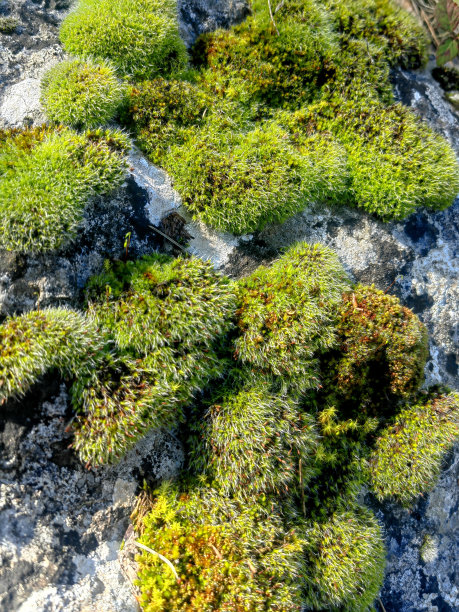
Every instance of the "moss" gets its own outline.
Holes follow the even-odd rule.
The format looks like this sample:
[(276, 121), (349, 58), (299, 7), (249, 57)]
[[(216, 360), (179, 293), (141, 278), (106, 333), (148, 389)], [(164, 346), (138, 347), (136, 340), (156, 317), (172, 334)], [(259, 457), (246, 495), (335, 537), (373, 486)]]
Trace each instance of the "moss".
[(302, 542), (293, 530), (287, 530), (275, 504), (267, 507), (253, 502), (249, 504), (221, 497), (211, 489), (196, 489), (190, 493), (181, 493), (178, 487), (165, 484), (156, 494), (152, 509), (142, 521), (140, 542), (163, 555), (173, 564), (179, 577), (178, 582), (168, 566), (154, 554), (143, 552), (138, 558), (142, 608), (147, 612), (187, 611), (208, 612), (215, 610), (230, 610), (236, 612), (301, 611), (301, 602), (298, 585), (294, 582), (299, 578)]
[(392, 498), (406, 506), (410, 506), (422, 495), (428, 492), (434, 486), (446, 454), (459, 434), (459, 394), (451, 394), (438, 397), (425, 403), (421, 402), (402, 411), (396, 418), (393, 424), (384, 431), (378, 439), (370, 462), (371, 484), (378, 499)]
[(6, 17), (0, 16), (0, 33), (5, 34), (14, 34), (19, 26), (19, 22), (16, 18), (12, 17)]
[(56, 369), (63, 375), (77, 376), (90, 371), (98, 364), (103, 343), (95, 325), (80, 313), (62, 308), (51, 308), (40, 311), (34, 311), (21, 316), (8, 318), (0, 327), (0, 404), (10, 398), (24, 395), (30, 388), (45, 372)]
[(202, 125), (211, 105), (211, 98), (198, 87), (184, 81), (176, 80), (154, 79), (156, 80), (143, 82), (131, 88), (129, 92), (127, 103), (122, 113), (122, 121), (128, 127), (133, 129), (139, 145), (153, 163), (164, 164), (164, 159), (171, 146), (183, 144), (189, 128)]
[(330, 101), (324, 101), (296, 114), (296, 118), (306, 132), (321, 131), (331, 132), (347, 151), (350, 176), (350, 202), (370, 213), (375, 214), (384, 220), (403, 219), (422, 205), (437, 211), (452, 205), (459, 189), (459, 168), (454, 151), (444, 138), (434, 132), (408, 109), (399, 104), (386, 107), (374, 99), (364, 102), (336, 97)]
[(327, 522), (314, 524), (306, 537), (304, 573), (303, 577), (306, 609), (318, 610), (343, 609), (350, 612), (364, 612), (370, 608), (382, 585), (385, 565), (385, 549), (380, 526), (371, 512), (357, 506), (353, 510), (332, 516)]
[(89, 288), (89, 313), (114, 345), (113, 351), (102, 368), (77, 382), (72, 391), (74, 402), (81, 414), (76, 424), (75, 446), (83, 460), (97, 465), (117, 459), (151, 428), (173, 427), (183, 419), (183, 407), (208, 380), (221, 374), (225, 363), (217, 357), (216, 342), (231, 329), (234, 303), (228, 280), (215, 273), (210, 264), (195, 258), (174, 260), (165, 256), (151, 255), (136, 262), (116, 263), (100, 276), (92, 279)]
[(194, 470), (207, 476), (216, 488), (227, 494), (240, 495), (247, 498), (256, 498), (261, 494), (290, 495), (305, 488), (310, 476), (310, 461), (317, 445), (317, 438), (312, 417), (301, 412), (296, 402), (270, 393), (262, 383), (257, 386), (243, 388), (238, 392), (229, 390), (219, 403), (211, 406), (204, 418), (196, 427), (196, 435), (191, 454), (191, 465)]
[(425, 327), (411, 310), (401, 305), (399, 299), (371, 286), (357, 285), (352, 292), (345, 294), (339, 308), (339, 317), (337, 325), (338, 339), (338, 349), (326, 358), (323, 365), (324, 389), (323, 393), (327, 398), (328, 403), (345, 406), (355, 414), (362, 415), (379, 413), (396, 404), (397, 399), (408, 398), (415, 393), (424, 380), (424, 368), (428, 354), (428, 339)]
[(406, 68), (418, 68), (426, 63), (429, 40), (423, 28), (415, 18), (393, 0), (326, 0), (326, 5), (339, 32), (350, 38), (366, 40), (370, 44), (383, 48), (386, 56), (390, 63), (400, 65)]
[(313, 200), (325, 201), (338, 198), (346, 183), (346, 162), (344, 152), (332, 139), (320, 136), (303, 137), (299, 143), (274, 122), (266, 123), (261, 127), (245, 130), (221, 128), (218, 121), (213, 121), (201, 130), (195, 131), (182, 146), (173, 147), (165, 163), (166, 169), (172, 174), (175, 186), (179, 192), (185, 205), (196, 217), (215, 228), (237, 234), (249, 233), (262, 228), (269, 223), (277, 223), (302, 210)]
[(9, 250), (28, 252), (43, 252), (58, 248), (74, 238), (82, 219), (85, 206), (93, 195), (109, 193), (119, 186), (124, 179), (126, 168), (126, 153), (129, 147), (128, 139), (122, 132), (97, 130), (78, 134), (68, 129), (61, 129), (53, 132), (46, 128), (20, 131), (14, 130), (0, 133), (0, 216), (1, 246)]
[(316, 98), (320, 85), (327, 80), (333, 56), (339, 52), (338, 37), (334, 32), (326, 12), (319, 3), (311, 0), (288, 0), (279, 5), (275, 17), (277, 32), (270, 19), (268, 3), (261, 0), (253, 0), (252, 5), (252, 15), (245, 22), (229, 31), (219, 31), (204, 36), (198, 41), (194, 54), (195, 61), (203, 63), (207, 70), (203, 75), (203, 81), (215, 94), (245, 101), (249, 99), (260, 101), (271, 106), (296, 108)]
[(347, 277), (335, 254), (325, 246), (300, 243), (291, 248), (269, 268), (260, 267), (249, 277), (239, 281), (237, 321), (239, 336), (235, 342), (235, 356), (244, 363), (279, 378), (280, 384), (302, 390), (318, 386), (319, 380), (317, 356), (335, 346), (336, 341), (333, 309), (340, 300), (342, 294), (348, 287)]
[(79, 0), (75, 8), (62, 23), (60, 34), (63, 45), (68, 52), (77, 55), (111, 60), (121, 74), (137, 79), (146, 79), (169, 74), (186, 66), (187, 56), (185, 46), (179, 35), (175, 0)]
[(62, 62), (46, 73), (42, 83), (42, 102), (48, 117), (52, 122), (64, 124), (77, 128), (92, 128), (107, 124), (115, 115), (124, 97), (124, 88), (118, 80), (114, 68), (106, 61), (96, 62), (90, 59), (74, 59)]

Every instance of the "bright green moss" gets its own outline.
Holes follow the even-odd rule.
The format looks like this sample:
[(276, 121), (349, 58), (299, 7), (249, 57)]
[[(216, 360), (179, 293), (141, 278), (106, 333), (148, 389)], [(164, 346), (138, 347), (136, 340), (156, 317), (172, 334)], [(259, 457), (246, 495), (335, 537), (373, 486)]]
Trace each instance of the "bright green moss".
[(96, 62), (90, 59), (75, 59), (62, 62), (46, 73), (42, 83), (42, 102), (48, 117), (52, 122), (64, 124), (76, 128), (93, 128), (107, 124), (115, 115), (124, 97), (124, 88), (118, 80), (114, 68), (106, 61)]
[(126, 106), (122, 113), (122, 120), (127, 127), (133, 129), (139, 145), (153, 163), (164, 165), (164, 157), (172, 145), (178, 145), (183, 143), (188, 130), (192, 127), (202, 125), (205, 117), (211, 106), (211, 100), (209, 96), (196, 86), (184, 81), (157, 79), (153, 81), (146, 81), (130, 89)]
[(459, 190), (459, 167), (454, 151), (445, 139), (434, 132), (408, 109), (399, 104), (386, 107), (374, 100), (367, 102), (351, 101), (338, 97), (328, 101), (319, 103), (297, 113), (296, 118), (306, 132), (317, 131), (331, 132), (347, 151), (350, 176), (350, 201), (355, 205), (386, 220), (404, 218), (421, 206), (440, 211), (452, 204)]
[(426, 403), (419, 403), (412, 407), (404, 410), (398, 415), (393, 424), (384, 431), (378, 439), (370, 463), (371, 482), (373, 490), (379, 499), (393, 498), (406, 506), (412, 505), (418, 497), (428, 492), (434, 486), (440, 472), (443, 460), (448, 451), (459, 434), (459, 394), (452, 394), (438, 397)]
[(83, 460), (97, 465), (118, 458), (151, 428), (176, 426), (183, 418), (183, 407), (208, 380), (221, 374), (224, 364), (217, 356), (215, 343), (231, 328), (234, 309), (234, 298), (230, 290), (229, 281), (214, 272), (210, 263), (196, 259), (172, 259), (165, 256), (151, 255), (136, 262), (116, 263), (106, 273), (92, 279), (89, 288), (89, 315), (94, 318), (108, 339), (114, 342), (114, 353), (108, 356), (104, 367), (77, 382), (72, 391), (74, 402), (80, 413), (76, 428), (75, 446)]
[(269, 15), (268, 3), (261, 0), (254, 0), (251, 6), (253, 13), (245, 22), (229, 31), (219, 31), (206, 35), (199, 40), (194, 52), (195, 60), (203, 63), (208, 69), (203, 75), (203, 82), (216, 94), (245, 101), (252, 99), (277, 107), (297, 107), (316, 98), (320, 85), (328, 79), (333, 57), (339, 52), (338, 37), (334, 32), (328, 15), (318, 2), (311, 0), (288, 0), (278, 4), (275, 19), (278, 31), (274, 28)]
[(324, 4), (328, 9), (339, 32), (343, 33), (346, 37), (365, 40), (369, 43), (383, 48), (387, 58), (392, 64), (398, 64), (408, 68), (417, 68), (426, 63), (429, 41), (425, 31), (415, 18), (393, 0), (326, 0)]
[(400, 398), (406, 398), (415, 393), (424, 380), (424, 368), (428, 355), (428, 339), (425, 327), (411, 310), (401, 305), (399, 299), (371, 286), (357, 285), (352, 292), (345, 294), (339, 308), (337, 349), (324, 360), (324, 393), (330, 403), (346, 407), (354, 413), (362, 414), (383, 411)]
[(289, 249), (281, 258), (268, 268), (261, 267), (249, 277), (239, 281), (237, 321), (239, 336), (235, 342), (235, 356), (244, 363), (279, 378), (279, 384), (304, 390), (319, 385), (317, 357), (334, 346), (336, 341), (334, 315), (333, 310), (341, 298), (342, 292), (348, 288), (347, 277), (336, 255), (325, 246), (301, 243)]
[(103, 343), (95, 325), (80, 313), (62, 308), (51, 308), (40, 311), (34, 311), (21, 316), (8, 318), (0, 327), (0, 404), (9, 398), (23, 396), (36, 381), (46, 372), (56, 368), (63, 374), (75, 376), (91, 371), (97, 365)]
[(110, 60), (119, 70), (121, 74), (137, 79), (145, 79), (169, 74), (186, 66), (187, 60), (186, 48), (179, 35), (175, 0), (79, 0), (75, 8), (62, 23), (60, 35), (65, 49), (72, 54)]
[(69, 129), (61, 129), (53, 132), (45, 128), (41, 130), (8, 131), (0, 134), (0, 246), (9, 250), (28, 252), (43, 252), (58, 248), (74, 238), (82, 219), (85, 206), (93, 195), (109, 193), (122, 183), (126, 169), (126, 153), (129, 147), (129, 141), (123, 133), (118, 131), (89, 131), (79, 135)]
[(276, 123), (270, 122), (247, 131), (222, 129), (218, 121), (214, 121), (190, 136), (182, 146), (173, 147), (165, 162), (166, 169), (170, 172), (185, 205), (196, 217), (215, 228), (237, 234), (249, 233), (262, 228), (267, 224), (280, 222), (305, 208), (309, 202), (316, 200), (327, 201), (338, 197), (346, 186), (347, 172), (344, 150), (330, 138), (323, 136), (302, 137), (298, 142)]
[(380, 526), (371, 512), (361, 507), (355, 507), (351, 511), (334, 515), (324, 523), (316, 523), (306, 537), (304, 571), (303, 577), (304, 585), (304, 598), (307, 609), (318, 610), (345, 610), (351, 612), (365, 612), (370, 609), (382, 585), (385, 565), (385, 549)]
[(0, 33), (7, 34), (14, 34), (17, 29), (19, 25), (19, 21), (13, 17), (8, 17), (0, 16)]
[(191, 455), (191, 464), (194, 470), (209, 477), (214, 486), (226, 494), (239, 494), (244, 497), (257, 497), (263, 493), (291, 494), (305, 487), (310, 476), (310, 461), (318, 442), (312, 417), (300, 411), (296, 401), (269, 393), (264, 384), (226, 394), (219, 403), (211, 406), (204, 418), (198, 425)]
[(137, 526), (141, 532), (140, 542), (152, 549), (159, 552), (172, 563), (179, 577), (178, 582), (168, 565), (152, 553), (142, 552), (138, 557), (142, 607), (145, 612), (212, 612), (216, 610), (230, 610), (234, 612), (289, 612), (302, 610), (298, 583), (300, 574), (302, 542), (294, 531), (286, 529), (276, 504), (248, 503), (222, 497), (211, 489), (196, 489), (189, 493), (181, 493), (177, 486), (165, 484), (156, 493), (152, 508), (142, 521), (137, 518)]

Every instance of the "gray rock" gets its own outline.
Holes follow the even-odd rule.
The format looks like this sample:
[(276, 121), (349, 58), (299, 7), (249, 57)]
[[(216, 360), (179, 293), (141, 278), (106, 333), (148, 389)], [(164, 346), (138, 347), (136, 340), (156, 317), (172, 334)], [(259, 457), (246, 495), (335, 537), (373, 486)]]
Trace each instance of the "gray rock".
[(248, 4), (245, 0), (178, 0), (179, 16), (180, 28), (181, 34), (188, 46), (191, 46), (199, 35), (208, 32), (221, 28), (227, 29), (232, 25), (243, 21), (250, 12)]

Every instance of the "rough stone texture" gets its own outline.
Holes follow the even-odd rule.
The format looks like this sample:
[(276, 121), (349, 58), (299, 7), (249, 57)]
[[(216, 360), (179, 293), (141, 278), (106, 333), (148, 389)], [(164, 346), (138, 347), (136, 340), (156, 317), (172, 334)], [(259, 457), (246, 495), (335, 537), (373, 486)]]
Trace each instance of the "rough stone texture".
[[(159, 225), (170, 212), (177, 212), (185, 219), (185, 231), (192, 236), (188, 249), (237, 277), (276, 257), (280, 249), (297, 240), (320, 241), (335, 248), (353, 279), (393, 291), (425, 321), (431, 335), (431, 357), (427, 369), (428, 383), (440, 382), (458, 387), (459, 255), (459, 201), (449, 210), (436, 214), (420, 211), (402, 223), (383, 224), (360, 212), (343, 208), (325, 209), (314, 206), (281, 226), (270, 228), (257, 235), (240, 238), (220, 234), (193, 222), (184, 210), (167, 174), (148, 163), (138, 151), (132, 150), (130, 175), (116, 196), (90, 203), (76, 243), (51, 255), (36, 257), (0, 252), (0, 316), (49, 305), (79, 305), (82, 288), (89, 275), (99, 271), (105, 257), (123, 257), (125, 233), (133, 232), (129, 253), (133, 257), (168, 245), (148, 225)], [(127, 525), (134, 494), (145, 476), (155, 479), (171, 476), (180, 468), (184, 453), (171, 434), (152, 433), (115, 469), (86, 472), (67, 448), (69, 441), (65, 428), (71, 416), (65, 386), (49, 377), (21, 402), (0, 409), (0, 609), (25, 612), (134, 611), (137, 605), (128, 581), (121, 572), (119, 546)], [(457, 527), (459, 456), (457, 450), (434, 491), (410, 513), (390, 505), (380, 506), (368, 497), (385, 526), (389, 553), (388, 573), (382, 596), (387, 612), (447, 611), (459, 608), (457, 585), (459, 581)], [(58, 25), (70, 6), (69, 0), (0, 0), (0, 14), (18, 17), (21, 25), (14, 35), (0, 35), (0, 126), (41, 122), (38, 81), (45, 70), (64, 56), (58, 42)], [(399, 71), (393, 74), (396, 94), (459, 147), (458, 117), (430, 76)], [(242, 20), (247, 13), (247, 4), (238, 0), (181, 0), (179, 7), (182, 34), (189, 45), (202, 32)], [(439, 551), (435, 560), (427, 563), (418, 556), (425, 535), (432, 535)]]
[[(0, 420), (0, 610), (13, 611), (79, 612), (83, 610), (98, 612), (135, 612), (137, 605), (127, 579), (122, 574), (117, 558), (139, 483), (146, 479), (151, 483), (174, 476), (182, 466), (183, 454), (180, 444), (170, 433), (152, 432), (115, 467), (86, 471), (67, 447), (71, 439), (65, 431), (71, 417), (66, 387), (48, 379), (45, 384), (31, 391), (25, 400), (2, 407)], [(37, 401), (44, 388), (48, 391)]]

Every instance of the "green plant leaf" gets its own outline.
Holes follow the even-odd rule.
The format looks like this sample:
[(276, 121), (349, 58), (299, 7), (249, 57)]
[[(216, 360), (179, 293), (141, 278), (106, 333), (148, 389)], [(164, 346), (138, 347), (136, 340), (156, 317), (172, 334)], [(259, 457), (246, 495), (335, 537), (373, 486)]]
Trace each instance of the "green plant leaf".
[(453, 59), (458, 55), (459, 48), (458, 47), (458, 41), (453, 39), (448, 39), (441, 44), (438, 49), (436, 58), (438, 66), (442, 66)]

